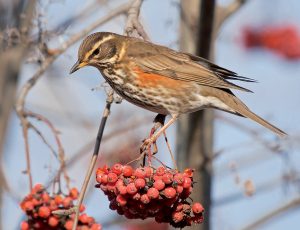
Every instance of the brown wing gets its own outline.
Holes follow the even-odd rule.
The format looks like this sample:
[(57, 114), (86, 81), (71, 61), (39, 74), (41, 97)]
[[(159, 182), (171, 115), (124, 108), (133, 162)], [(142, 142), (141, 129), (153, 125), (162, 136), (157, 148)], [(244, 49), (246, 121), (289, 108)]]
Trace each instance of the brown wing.
[(251, 91), (227, 81), (230, 80), (253, 81), (252, 79), (241, 77), (235, 73), (218, 66), (202, 58), (184, 53), (178, 52), (165, 47), (156, 45), (138, 40), (134, 40), (129, 44), (127, 51), (127, 55), (134, 60), (136, 65), (141, 68), (146, 72), (158, 74), (174, 79), (184, 81), (190, 81), (198, 83), (199, 85), (203, 85), (223, 89), (236, 89), (249, 92)]

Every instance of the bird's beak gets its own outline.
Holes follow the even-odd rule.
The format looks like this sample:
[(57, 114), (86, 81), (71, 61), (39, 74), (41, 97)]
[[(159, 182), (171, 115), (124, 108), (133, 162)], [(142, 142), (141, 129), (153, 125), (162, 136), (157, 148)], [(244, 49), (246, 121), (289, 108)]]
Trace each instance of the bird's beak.
[(83, 67), (87, 65), (89, 63), (85, 62), (81, 62), (78, 60), (72, 67), (70, 70), (70, 73), (68, 74), (71, 74)]

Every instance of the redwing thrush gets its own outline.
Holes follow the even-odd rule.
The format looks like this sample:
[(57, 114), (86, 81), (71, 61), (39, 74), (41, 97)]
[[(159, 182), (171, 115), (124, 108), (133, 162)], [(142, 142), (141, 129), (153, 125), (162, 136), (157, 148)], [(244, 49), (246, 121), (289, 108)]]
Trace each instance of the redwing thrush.
[(250, 92), (251, 91), (228, 81), (229, 80), (236, 80), (248, 82), (253, 82), (254, 80), (245, 77), (239, 76), (236, 73), (216, 65), (203, 58), (177, 51), (139, 39), (106, 32), (99, 32), (90, 35), (84, 39), (80, 46), (78, 53), (78, 60), (69, 72), (72, 73), (87, 65), (97, 67), (105, 79), (116, 92), (128, 101), (145, 109), (164, 115), (171, 115), (172, 117), (153, 137), (150, 142), (155, 141), (158, 136), (177, 119), (178, 115), (194, 112), (206, 108), (214, 108), (238, 115), (250, 118), (265, 127), (282, 136), (286, 134), (284, 132), (252, 112), (246, 105), (233, 94), (232, 89)]

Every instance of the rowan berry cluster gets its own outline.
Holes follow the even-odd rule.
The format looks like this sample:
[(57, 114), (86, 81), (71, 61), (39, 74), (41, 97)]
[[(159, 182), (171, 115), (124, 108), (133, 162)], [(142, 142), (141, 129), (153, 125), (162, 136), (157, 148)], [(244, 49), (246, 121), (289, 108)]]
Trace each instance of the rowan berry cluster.
[(289, 59), (300, 59), (300, 35), (295, 26), (284, 25), (282, 26), (272, 27), (268, 27), (259, 29), (255, 29), (250, 27), (245, 29), (243, 32), (243, 37), (244, 43), (247, 48), (258, 47), (263, 47), (273, 51)]
[[(74, 205), (73, 201), (77, 199), (78, 195), (78, 190), (75, 188), (71, 189), (68, 195), (57, 194), (51, 197), (42, 184), (35, 185), (30, 194), (27, 195), (20, 204), (21, 209), (26, 213), (28, 220), (21, 222), (21, 230), (38, 229), (47, 229), (51, 230), (56, 229), (62, 229), (71, 230), (73, 225), (75, 213), (69, 216), (59, 216), (52, 214), (52, 211), (63, 209), (69, 209), (75, 206)], [(100, 224), (95, 223), (95, 219), (91, 217), (84, 213), (79, 215), (79, 220), (77, 230), (101, 230), (102, 228)], [(80, 208), (80, 212), (84, 212), (85, 208), (83, 205)]]
[(145, 219), (153, 216), (158, 223), (170, 223), (172, 226), (181, 228), (189, 226), (193, 223), (202, 223), (204, 209), (200, 203), (191, 204), (188, 200), (193, 188), (193, 170), (187, 168), (183, 173), (161, 166), (156, 169), (148, 166), (135, 169), (128, 165), (115, 164), (112, 168), (105, 166), (97, 170), (96, 175), (97, 186), (107, 195), (110, 202), (110, 209), (115, 210), (120, 214), (129, 219)]

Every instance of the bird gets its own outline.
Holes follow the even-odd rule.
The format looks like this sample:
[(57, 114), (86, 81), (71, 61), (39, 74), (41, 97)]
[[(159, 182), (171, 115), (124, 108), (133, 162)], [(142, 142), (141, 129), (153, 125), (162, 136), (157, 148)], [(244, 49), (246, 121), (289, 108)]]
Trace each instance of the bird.
[(282, 137), (287, 135), (286, 133), (262, 118), (250, 110), (231, 90), (237, 90), (247, 92), (251, 91), (232, 82), (232, 81), (251, 82), (256, 82), (253, 79), (241, 76), (234, 72), (225, 68), (219, 66), (201, 57), (187, 53), (176, 51), (167, 47), (155, 44), (145, 40), (109, 32), (96, 32), (86, 37), (82, 42), (78, 50), (78, 59), (71, 69), (70, 74), (85, 66), (92, 66), (97, 68), (114, 91), (126, 100), (133, 104), (145, 109), (165, 116), (170, 115), (170, 120), (165, 124), (148, 140), (147, 146), (156, 141), (159, 136), (182, 115), (209, 108), (213, 108), (244, 117), (249, 118)]

